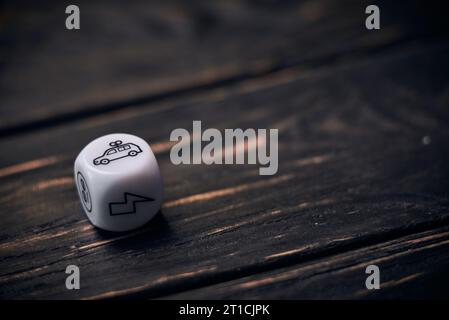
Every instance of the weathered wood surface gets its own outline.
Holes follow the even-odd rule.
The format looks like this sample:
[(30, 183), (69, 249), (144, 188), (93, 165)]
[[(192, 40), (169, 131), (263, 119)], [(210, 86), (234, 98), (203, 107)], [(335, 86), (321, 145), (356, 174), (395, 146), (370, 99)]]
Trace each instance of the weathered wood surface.
[(370, 1), (346, 0), (343, 4), (338, 1), (325, 0), (315, 1), (284, 1), (280, 3), (224, 0), (220, 1), (160, 1), (155, 2), (137, 1), (126, 5), (121, 1), (77, 1), (82, 11), (81, 31), (70, 32), (65, 29), (65, 3), (54, 1), (12, 1), (3, 4), (2, 25), (0, 36), (2, 71), (0, 75), (0, 94), (2, 98), (0, 112), (0, 135), (7, 135), (79, 118), (167, 97), (189, 90), (201, 90), (265, 73), (309, 60), (320, 62), (350, 51), (366, 50), (391, 44), (396, 40), (433, 36), (441, 33), (441, 24), (445, 19), (441, 4), (426, 6), (411, 3), (406, 6), (392, 1), (383, 2), (382, 30), (368, 33), (364, 27), (364, 9)]
[[(315, 259), (311, 262), (299, 264), (293, 267), (278, 269), (274, 271), (251, 276), (203, 288), (165, 297), (167, 299), (287, 299), (293, 297), (304, 299), (393, 299), (436, 299), (447, 298), (449, 281), (449, 258), (447, 254), (449, 247), (449, 228), (444, 228), (415, 234), (374, 245), (366, 246), (350, 251)], [(368, 275), (365, 272), (367, 265), (378, 265), (381, 272), (381, 290), (368, 290), (364, 284)]]
[[(448, 61), (449, 45), (445, 36), (437, 36), (378, 43), (368, 51), (348, 50), (334, 59), (307, 61), (203, 90), (189, 90), (135, 106), (131, 104), (119, 109), (18, 134), (13, 131), (0, 141), (0, 182), (0, 296), (4, 298), (215, 297), (275, 298), (330, 297), (363, 297), (364, 265), (382, 258), (382, 277), (387, 280), (388, 289), (374, 293), (375, 297), (403, 297), (414, 290), (400, 290), (404, 284), (417, 288), (424, 280), (443, 273), (447, 264), (448, 184), (449, 100)], [(99, 231), (90, 225), (81, 210), (72, 176), (73, 161), (81, 148), (95, 137), (112, 132), (130, 132), (150, 141), (161, 167), (167, 198), (160, 214), (148, 225), (131, 233), (112, 234)], [(169, 158), (169, 133), (175, 128), (191, 128), (192, 120), (203, 120), (203, 127), (230, 128), (276, 128), (280, 130), (279, 173), (272, 177), (260, 177), (256, 166), (173, 166)], [(72, 291), (65, 290), (65, 266), (76, 263), (82, 271), (82, 290)], [(429, 290), (439, 291), (439, 281), (426, 281)]]

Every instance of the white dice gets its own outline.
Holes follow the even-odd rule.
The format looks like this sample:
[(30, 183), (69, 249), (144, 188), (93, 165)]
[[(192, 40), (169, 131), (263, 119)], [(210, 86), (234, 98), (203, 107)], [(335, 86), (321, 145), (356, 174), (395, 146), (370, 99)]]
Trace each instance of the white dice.
[(103, 136), (91, 142), (83, 149), (75, 160), (74, 169), (75, 180), (82, 206), (88, 218), (94, 226), (110, 231), (127, 231), (141, 226), (150, 220), (159, 211), (163, 198), (163, 187), (159, 167), (150, 146), (142, 139), (133, 135), (120, 133)]

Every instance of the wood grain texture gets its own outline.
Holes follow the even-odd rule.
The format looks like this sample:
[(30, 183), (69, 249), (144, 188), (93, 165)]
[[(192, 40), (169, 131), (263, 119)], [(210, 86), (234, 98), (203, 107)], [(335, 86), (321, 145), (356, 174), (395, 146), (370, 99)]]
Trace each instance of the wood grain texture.
[(126, 5), (119, 1), (77, 1), (82, 11), (81, 31), (69, 31), (65, 29), (65, 3), (53, 1), (34, 3), (27, 1), (8, 2), (3, 5), (3, 21), (0, 36), (2, 71), (0, 75), (1, 104), (0, 113), (0, 135), (4, 136), (68, 121), (166, 98), (187, 91), (207, 89), (312, 60), (319, 62), (328, 59), (335, 59), (347, 52), (372, 49), (410, 38), (434, 37), (440, 33), (445, 11), (434, 4), (432, 8), (411, 2), (406, 6), (390, 1), (383, 1), (382, 29), (377, 32), (367, 32), (363, 23), (365, 6), (370, 2), (360, 1), (345, 1), (344, 6), (337, 1), (321, 0), (317, 1), (284, 1), (276, 5), (268, 1), (188, 1), (154, 1), (149, 5), (147, 1), (136, 1)]
[[(293, 297), (301, 299), (433, 299), (449, 298), (448, 286), (449, 282), (449, 258), (447, 254), (449, 249), (449, 228), (440, 229), (418, 233), (386, 242), (317, 259), (312, 262), (299, 264), (293, 267), (278, 269), (274, 271), (251, 276), (195, 290), (186, 291), (182, 293), (165, 297), (167, 299), (289, 299)], [(364, 284), (368, 275), (365, 268), (370, 265), (379, 266), (381, 285), (379, 290), (368, 290)], [(286, 251), (285, 255), (292, 254)]]
[[(413, 41), (374, 53), (311, 66), (303, 65), (284, 69), (227, 86), (145, 104), (42, 130), (10, 137), (0, 141), (1, 156), (0, 215), (0, 295), (4, 298), (77, 298), (158, 297), (212, 285), (357, 249), (444, 226), (449, 222), (448, 199), (448, 151), (449, 133), (447, 104), (449, 85), (447, 80), (449, 47), (446, 41), (434, 40), (425, 42)], [(72, 165), (77, 152), (93, 138), (111, 132), (128, 132), (141, 136), (153, 146), (164, 178), (167, 199), (158, 217), (141, 229), (125, 234), (109, 234), (93, 228), (83, 216), (72, 179)], [(280, 130), (279, 173), (272, 177), (260, 177), (256, 166), (173, 166), (169, 159), (170, 144), (167, 140), (173, 128), (190, 128), (193, 120), (203, 120), (203, 127), (228, 128), (276, 128)], [(82, 289), (75, 292), (64, 289), (65, 266), (76, 263), (82, 270)], [(400, 278), (411, 274), (407, 268), (398, 267), (393, 276)], [(301, 297), (302, 293), (292, 286), (290, 298)], [(447, 245), (442, 245), (438, 252), (447, 252)], [(227, 296), (220, 287), (217, 294)]]

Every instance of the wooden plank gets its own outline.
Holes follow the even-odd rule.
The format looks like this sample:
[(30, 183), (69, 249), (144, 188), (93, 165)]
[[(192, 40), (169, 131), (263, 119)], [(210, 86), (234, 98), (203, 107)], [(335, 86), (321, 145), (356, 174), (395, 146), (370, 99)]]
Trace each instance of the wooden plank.
[[(449, 298), (448, 286), (449, 282), (449, 228), (444, 228), (411, 235), (390, 241), (327, 257), (294, 266), (219, 284), (166, 297), (168, 299), (379, 299), (434, 299)], [(370, 265), (375, 265), (379, 267), (380, 275), (380, 290), (368, 290), (365, 283), (368, 276), (365, 269)]]
[[(447, 224), (449, 218), (446, 171), (448, 160), (447, 146), (449, 131), (446, 103), (447, 97), (448, 46), (446, 42), (413, 44), (356, 60), (350, 59), (316, 68), (292, 68), (225, 88), (151, 104), (137, 110), (129, 109), (31, 134), (25, 134), (0, 141), (1, 156), (0, 216), (2, 223), (0, 227), (0, 296), (10, 298), (94, 298), (136, 295), (153, 297), (233, 279), (296, 262), (289, 255), (272, 265), (269, 258), (289, 251), (304, 258), (357, 245), (362, 241), (382, 242), (386, 236), (392, 237)], [(82, 214), (72, 179), (72, 164), (77, 151), (91, 139), (108, 132), (131, 132), (148, 140), (155, 149), (165, 182), (167, 198), (161, 213), (152, 223), (134, 232), (120, 235), (105, 233), (91, 227)], [(166, 141), (174, 128), (189, 128), (196, 119), (203, 120), (203, 127), (230, 128), (278, 128), (280, 132), (280, 170), (274, 177), (260, 177), (256, 166), (173, 166), (169, 159), (170, 144)], [(82, 290), (69, 291), (64, 288), (65, 268), (68, 264), (79, 264), (82, 275)]]
[(0, 36), (6, 46), (1, 58), (2, 70), (0, 81), (1, 94), (0, 123), (0, 136), (12, 134), (78, 119), (90, 115), (142, 104), (186, 91), (198, 90), (248, 78), (311, 60), (335, 59), (341, 54), (355, 50), (368, 50), (390, 44), (405, 38), (434, 35), (442, 30), (433, 25), (445, 20), (438, 18), (438, 6), (432, 10), (432, 20), (426, 10), (416, 10), (416, 4), (398, 6), (388, 1), (382, 4), (382, 30), (370, 33), (363, 27), (364, 9), (369, 2), (347, 1), (343, 5), (338, 1), (323, 0), (317, 1), (283, 2), (276, 5), (260, 2), (226, 1), (186, 3), (182, 1), (164, 2), (134, 1), (126, 6), (120, 1), (97, 2), (79, 1), (82, 17), (81, 30), (69, 31), (64, 28), (65, 4), (53, 1), (34, 3), (16, 1), (5, 4), (3, 9), (5, 20)]

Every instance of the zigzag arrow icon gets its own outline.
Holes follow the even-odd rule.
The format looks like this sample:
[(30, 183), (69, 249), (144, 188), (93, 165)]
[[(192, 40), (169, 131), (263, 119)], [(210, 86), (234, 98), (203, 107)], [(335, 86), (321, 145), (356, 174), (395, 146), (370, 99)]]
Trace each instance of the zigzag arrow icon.
[(147, 197), (134, 194), (125, 191), (124, 196), (125, 201), (123, 202), (113, 202), (109, 203), (109, 208), (110, 214), (111, 216), (118, 215), (131, 214), (136, 213), (136, 203), (141, 202), (155, 201), (154, 200), (154, 199)]

